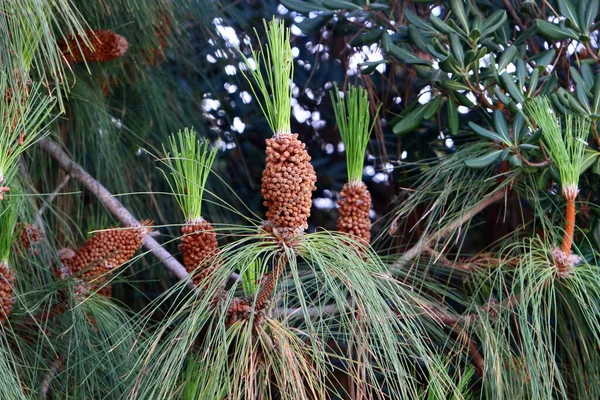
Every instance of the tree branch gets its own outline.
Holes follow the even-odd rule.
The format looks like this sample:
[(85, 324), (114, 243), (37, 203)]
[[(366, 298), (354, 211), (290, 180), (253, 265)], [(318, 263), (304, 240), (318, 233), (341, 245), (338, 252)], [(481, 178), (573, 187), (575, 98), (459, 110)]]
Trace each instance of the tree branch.
[[(40, 148), (54, 159), (67, 174), (78, 181), (88, 190), (95, 195), (111, 214), (117, 218), (122, 223), (127, 226), (138, 226), (139, 222), (101, 183), (96, 180), (53, 142), (47, 139), (43, 139), (38, 142)], [(188, 276), (186, 269), (166, 250), (150, 235), (146, 235), (143, 242), (143, 246), (147, 249), (179, 279), (186, 279)]]
[(461, 217), (452, 222), (444, 228), (436, 232), (425, 238), (421, 238), (415, 245), (402, 255), (402, 257), (390, 266), (391, 270), (403, 269), (412, 259), (429, 247), (435, 242), (450, 234), (454, 230), (458, 228), (490, 205), (499, 201), (505, 197), (505, 191), (499, 191), (482, 200), (472, 208), (464, 213)]

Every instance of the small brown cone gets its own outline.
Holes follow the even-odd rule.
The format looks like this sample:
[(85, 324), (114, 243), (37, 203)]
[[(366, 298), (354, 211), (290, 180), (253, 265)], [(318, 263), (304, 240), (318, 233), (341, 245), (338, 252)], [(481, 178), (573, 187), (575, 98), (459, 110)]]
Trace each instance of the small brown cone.
[(64, 42), (59, 45), (61, 51), (69, 63), (93, 62), (106, 62), (121, 57), (128, 49), (129, 43), (124, 37), (109, 30), (100, 29), (94, 30), (86, 30), (85, 33), (91, 44), (92, 48), (88, 47), (82, 39), (73, 37)]
[(345, 184), (340, 194), (340, 198), (337, 202), (339, 209), (339, 216), (337, 222), (337, 227), (338, 231), (354, 235), (362, 239), (368, 244), (371, 238), (371, 223), (369, 215), (371, 207), (371, 196), (365, 184), (361, 182), (360, 184), (356, 185)]
[(266, 152), (267, 156), (265, 169), (262, 175), (261, 193), (264, 200), (264, 204), (268, 209), (266, 214), (268, 219), (280, 233), (294, 235), (306, 229), (312, 203), (312, 191), (316, 190), (316, 175), (313, 167), (310, 162), (311, 158), (305, 148), (305, 144), (298, 140), (298, 135), (285, 133), (266, 140)]
[[(38, 243), (43, 239), (44, 235), (43, 231), (37, 227), (33, 225), (29, 224), (25, 224), (21, 230), (20, 237), (21, 241), (21, 245), (24, 250), (28, 250)], [(18, 228), (22, 227), (19, 223)]]
[(0, 315), (0, 324), (6, 322), (10, 315), (12, 311), (14, 302), (13, 293), (13, 289), (16, 279), (14, 273), (8, 266), (6, 262), (0, 262), (0, 306), (1, 310)]
[(180, 240), (179, 249), (183, 255), (183, 265), (190, 274), (196, 271), (196, 275), (192, 277), (194, 284), (198, 285), (214, 268), (213, 262), (219, 251), (219, 247), (215, 230), (208, 221), (202, 219), (196, 222), (185, 224), (182, 228), (182, 236)]
[(145, 236), (150, 230), (151, 221), (143, 221), (139, 227), (129, 229), (121, 228), (110, 230), (106, 230), (98, 232), (79, 248), (72, 258), (65, 258), (63, 262), (70, 270), (73, 275), (78, 275), (87, 282), (97, 279), (130, 260), (142, 243)]

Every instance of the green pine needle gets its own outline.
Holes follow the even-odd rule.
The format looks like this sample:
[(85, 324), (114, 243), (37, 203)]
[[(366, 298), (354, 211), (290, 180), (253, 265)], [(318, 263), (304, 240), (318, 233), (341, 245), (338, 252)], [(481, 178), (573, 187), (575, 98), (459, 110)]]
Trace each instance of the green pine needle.
[(348, 179), (350, 184), (356, 184), (362, 181), (364, 158), (372, 127), (370, 123), (369, 104), (367, 92), (364, 88), (351, 86), (342, 98), (338, 90), (330, 92), (336, 120), (341, 137), (345, 147), (348, 173)]
[(0, 262), (8, 262), (12, 245), (15, 239), (15, 231), (18, 213), (15, 195), (5, 195), (4, 199), (0, 201), (0, 225), (1, 229), (0, 238)]
[(559, 170), (563, 193), (568, 196), (576, 195), (581, 167), (584, 157), (584, 152), (587, 145), (587, 139), (591, 125), (589, 119), (582, 117), (574, 117), (568, 114), (564, 120), (564, 136), (561, 121), (546, 97), (538, 97), (529, 101), (525, 108), (535, 124), (542, 129), (543, 138), (550, 157)]
[(274, 19), (270, 22), (264, 21), (267, 44), (264, 48), (262, 44), (263, 39), (255, 32), (259, 42), (259, 50), (251, 49), (252, 61), (242, 53), (240, 53), (248, 69), (241, 71), (249, 83), (252, 91), (270, 127), (276, 136), (283, 133), (291, 133), (291, 106), (292, 90), (291, 81), (293, 74), (293, 56), (290, 43), (290, 31), (281, 20)]
[[(165, 159), (165, 163), (171, 170), (171, 179), (167, 179), (174, 193), (187, 221), (199, 221), (202, 216), (201, 211), (202, 199), (207, 179), (215, 159), (219, 146), (215, 145), (211, 149), (209, 140), (202, 141), (198, 140), (195, 130), (186, 128), (183, 132), (179, 131), (177, 135), (172, 135), (169, 140), (172, 156)], [(163, 151), (168, 154), (167, 150), (163, 147)]]

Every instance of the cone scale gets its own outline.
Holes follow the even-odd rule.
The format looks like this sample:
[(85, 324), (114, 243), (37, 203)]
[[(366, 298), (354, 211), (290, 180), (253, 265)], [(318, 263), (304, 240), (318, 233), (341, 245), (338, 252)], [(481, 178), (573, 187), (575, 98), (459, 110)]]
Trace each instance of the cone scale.
[(82, 43), (82, 39), (73, 37), (60, 44), (60, 48), (67, 62), (71, 63), (92, 62), (107, 62), (123, 56), (128, 49), (129, 43), (124, 37), (109, 30), (100, 29), (94, 30), (86, 30), (85, 33), (91, 44), (91, 48), (84, 43)]
[(316, 190), (316, 175), (313, 167), (310, 162), (311, 158), (305, 148), (305, 144), (300, 141), (297, 134), (284, 133), (266, 140), (266, 166), (262, 175), (261, 193), (264, 200), (264, 204), (268, 209), (266, 214), (268, 219), (282, 235), (296, 235), (307, 228), (312, 202), (312, 191)]
[(0, 324), (5, 323), (8, 318), (9, 318), (13, 308), (14, 302), (13, 293), (13, 289), (16, 279), (14, 273), (5, 261), (0, 261), (0, 306), (1, 310), (0, 315)]
[(360, 238), (368, 244), (371, 238), (371, 223), (369, 214), (371, 207), (371, 196), (365, 184), (361, 182), (356, 183), (346, 183), (339, 195), (341, 197), (337, 200), (339, 215), (337, 222), (337, 230), (341, 232), (353, 235)]
[(182, 228), (182, 236), (180, 240), (179, 248), (183, 255), (183, 263), (188, 273), (192, 274), (195, 270), (197, 272), (193, 277), (194, 284), (198, 285), (214, 268), (213, 262), (220, 251), (215, 230), (209, 222), (203, 219), (185, 224)]

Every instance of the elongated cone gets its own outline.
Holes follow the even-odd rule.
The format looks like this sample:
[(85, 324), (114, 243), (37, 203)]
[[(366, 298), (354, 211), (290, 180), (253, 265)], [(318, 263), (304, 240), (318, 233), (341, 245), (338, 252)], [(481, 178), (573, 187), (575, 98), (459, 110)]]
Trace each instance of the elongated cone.
[(340, 198), (337, 202), (339, 209), (339, 216), (337, 222), (337, 227), (338, 231), (354, 235), (361, 238), (368, 244), (371, 238), (371, 223), (369, 215), (371, 207), (371, 196), (365, 184), (361, 182), (360, 184), (356, 185), (345, 184), (340, 194)]
[(139, 227), (128, 229), (122, 228), (100, 231), (93, 236), (85, 243), (80, 247), (72, 258), (63, 261), (70, 268), (72, 275), (78, 275), (87, 282), (94, 280), (110, 272), (131, 259), (136, 251), (141, 245), (146, 234), (150, 232), (151, 228), (151, 221), (143, 221)]
[(281, 134), (266, 141), (266, 151), (267, 157), (265, 170), (263, 171), (261, 191), (264, 201), (264, 205), (268, 207), (267, 218), (280, 233), (295, 235), (306, 229), (312, 203), (312, 191), (316, 190), (316, 175), (313, 167), (310, 162), (311, 158), (305, 148), (305, 144), (300, 141), (297, 134)]
[(0, 324), (5, 322), (9, 317), (12, 311), (13, 306), (14, 302), (13, 293), (13, 289), (16, 279), (16, 278), (13, 272), (8, 266), (6, 262), (0, 262), (0, 306), (1, 310), (0, 315)]
[(179, 248), (183, 255), (183, 265), (190, 274), (196, 270), (196, 275), (193, 276), (193, 282), (197, 285), (214, 269), (214, 265), (213, 261), (219, 252), (219, 247), (215, 230), (208, 221), (201, 219), (201, 220), (186, 224), (182, 228), (182, 236), (180, 240)]
[(128, 49), (129, 43), (124, 37), (109, 30), (101, 29), (84, 31), (93, 48), (88, 47), (81, 38), (71, 38), (60, 44), (59, 47), (66, 59), (69, 63), (92, 62), (106, 62), (121, 57)]

